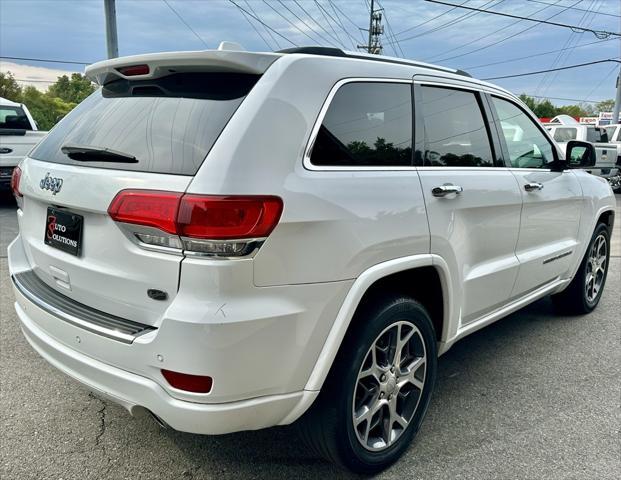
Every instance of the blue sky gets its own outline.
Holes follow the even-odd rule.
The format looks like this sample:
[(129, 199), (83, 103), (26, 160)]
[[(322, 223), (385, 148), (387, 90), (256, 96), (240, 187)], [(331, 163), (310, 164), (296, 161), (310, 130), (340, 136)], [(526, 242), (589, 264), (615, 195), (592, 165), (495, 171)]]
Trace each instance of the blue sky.
[[(620, 38), (602, 42), (590, 33), (575, 33), (568, 29), (469, 11), (419, 0), (379, 0), (391, 30), (399, 40), (398, 54), (406, 57), (465, 69), (478, 78), (495, 77), (621, 56)], [(266, 44), (234, 4), (227, 0), (167, 0), (203, 41), (178, 18), (163, 0), (117, 0), (119, 55), (162, 51), (197, 50), (216, 47), (221, 40), (237, 41), (250, 50), (268, 50)], [(0, 55), (91, 62), (106, 58), (103, 0), (0, 0)], [(297, 45), (336, 43), (335, 38), (352, 49), (351, 38), (329, 18), (338, 16), (348, 33), (362, 43), (364, 34), (353, 26), (368, 27), (367, 0), (332, 0), (338, 9), (333, 10), (329, 0), (247, 0), (260, 19)], [(447, 0), (447, 2), (602, 30), (621, 32), (621, 0)], [(614, 97), (614, 81), (620, 64), (604, 63), (597, 65), (550, 74), (494, 81), (514, 92), (561, 98), (596, 100)], [(83, 66), (0, 59), (0, 70), (13, 70), (18, 78), (43, 79), (55, 78), (59, 70), (81, 71)], [(560, 53), (549, 54), (483, 67), (477, 66), (594, 42), (598, 43)], [(262, 26), (252, 21), (273, 50), (278, 46)], [(384, 35), (385, 54), (395, 55), (391, 45), (392, 35)], [(282, 49), (293, 45), (272, 33)], [(250, 11), (246, 0), (235, 0), (237, 4)], [(554, 99), (557, 104), (576, 103)], [(293, 12), (305, 22), (295, 19)]]

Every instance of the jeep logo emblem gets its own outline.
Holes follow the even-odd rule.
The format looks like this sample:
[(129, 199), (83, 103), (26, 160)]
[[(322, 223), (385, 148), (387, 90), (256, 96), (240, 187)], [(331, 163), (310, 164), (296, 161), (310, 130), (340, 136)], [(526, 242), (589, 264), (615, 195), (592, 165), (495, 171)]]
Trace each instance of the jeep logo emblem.
[(41, 180), (39, 185), (42, 190), (50, 190), (54, 196), (61, 190), (63, 182), (62, 178), (55, 177), (51, 177), (49, 171), (45, 177)]

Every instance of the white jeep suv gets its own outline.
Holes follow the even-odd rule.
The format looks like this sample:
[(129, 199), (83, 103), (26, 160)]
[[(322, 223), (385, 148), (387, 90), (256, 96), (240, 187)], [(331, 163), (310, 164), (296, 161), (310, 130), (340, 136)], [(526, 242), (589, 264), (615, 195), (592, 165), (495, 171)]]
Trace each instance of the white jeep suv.
[(529, 110), (511, 93), (458, 71), (426, 64), (315, 47), (269, 53), (214, 51), (150, 54), (96, 63), (85, 72), (102, 87), (77, 107), (24, 159), (12, 178), (21, 233), (9, 247), (9, 266), (16, 299), (15, 307), (25, 337), (43, 358), (93, 391), (124, 406), (132, 413), (150, 411), (161, 423), (185, 432), (219, 434), (297, 422), (305, 438), (319, 453), (356, 472), (374, 472), (386, 467), (403, 453), (421, 425), (433, 390), (439, 356), (464, 336), (550, 293), (561, 309), (585, 314), (597, 306), (606, 280), (615, 200), (606, 181), (573, 168), (565, 158), (579, 158), (580, 167), (593, 162), (593, 146), (575, 141), (562, 153)]

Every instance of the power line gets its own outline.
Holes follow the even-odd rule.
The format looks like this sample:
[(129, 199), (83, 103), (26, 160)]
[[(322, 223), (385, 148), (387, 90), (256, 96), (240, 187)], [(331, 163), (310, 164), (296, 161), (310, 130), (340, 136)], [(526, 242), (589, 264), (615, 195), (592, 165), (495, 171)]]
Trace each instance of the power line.
[[(445, 11), (444, 12), (429, 19), (399, 32), (395, 35), (400, 35), (404, 33), (408, 32), (417, 28), (433, 21), (457, 9), (459, 7), (457, 6)], [(469, 2), (471, 0), (466, 0), (460, 5), (463, 5)]]
[(58, 60), (48, 59), (34, 58), (20, 57), (0, 56), (0, 58), (14, 60), (32, 61), (37, 62), (51, 63), (68, 64), (85, 65), (89, 65), (95, 62), (84, 62), (72, 61)]
[(244, 12), (240, 12), (244, 18), (250, 25), (255, 31), (265, 44), (268, 48), (269, 51), (274, 50), (273, 48), (267, 41), (259, 30), (250, 19)]
[[(559, 7), (560, 8), (565, 6), (561, 5), (552, 4), (538, 0), (525, 0), (532, 3), (535, 3)], [(617, 15), (608, 13), (600, 12), (595, 12), (599, 15), (608, 16), (619, 18), (621, 18), (621, 15)], [(589, 11), (589, 10), (576, 7), (571, 7), (572, 10), (587, 12)]]
[[(489, 37), (499, 32), (507, 29), (507, 26), (502, 26), (502, 27), (490, 33), (477, 38), (466, 43), (442, 52), (430, 58), (434, 59), (443, 56), (446, 54), (455, 51)], [(528, 15), (532, 16), (535, 15), (550, 7), (546, 6)], [(518, 20), (520, 21), (514, 22), (511, 26), (516, 25), (522, 20)], [(558, 4), (561, 0), (556, 0)]]
[[(572, 29), (575, 32), (589, 32), (594, 34), (598, 38), (602, 39), (611, 36), (616, 36), (621, 37), (621, 33), (605, 31), (595, 30), (577, 26), (575, 26), (542, 20), (538, 20), (510, 14), (477, 8), (464, 6), (459, 6), (459, 8), (466, 9), (483, 13), (502, 16), (524, 20)], [(457, 6), (454, 4), (439, 0), (424, 0), (428, 2), (452, 6)]]
[(332, 42), (324, 37), (321, 33), (318, 32), (312, 27), (304, 20), (301, 18), (285, 4), (284, 4), (282, 0), (278, 0), (278, 2), (298, 20), (301, 22), (315, 34), (321, 39), (321, 41), (327, 42), (329, 46)]
[[(337, 23), (340, 27), (348, 36), (352, 42), (352, 47), (353, 45), (354, 50), (356, 50), (356, 44), (355, 42), (357, 41), (348, 31), (345, 27), (342, 21), (332, 0), (328, 0), (328, 3), (332, 9), (333, 13), (336, 18), (335, 23)], [(331, 16), (330, 14), (331, 18), (334, 18)]]
[(527, 76), (557, 71), (570, 69), (602, 63), (613, 62), (621, 63), (621, 59), (604, 59), (600, 60), (567, 66), (544, 70), (531, 72), (496, 77), (492, 77), (481, 79), (484, 80), (494, 80)]
[(203, 40), (200, 36), (185, 20), (172, 6), (168, 1), (169, 0), (162, 0), (168, 7), (179, 19), (197, 38), (206, 48), (209, 48), (208, 44)]
[[(337, 32), (332, 23), (329, 19), (321, 5), (319, 4), (317, 0), (313, 0), (322, 15), (326, 23), (332, 31), (341, 44), (345, 46), (345, 42), (343, 42)], [(336, 27), (339, 27), (338, 23)], [(347, 39), (347, 35), (345, 38)]]
[(277, 35), (293, 45), (297, 47), (298, 47), (298, 45), (271, 27), (261, 20), (255, 15), (249, 12), (245, 9), (239, 5), (233, 0), (227, 0), (240, 10), (248, 15), (257, 21)]
[[(534, 24), (510, 35), (486, 45), (480, 47), (465, 53), (455, 55), (441, 59), (436, 61), (441, 62), (448, 60), (458, 58), (480, 52), (483, 50), (493, 47), (510, 39), (520, 35), (535, 28), (539, 26), (539, 24)], [(551, 15), (544, 20), (548, 20), (557, 16), (566, 11), (568, 7), (567, 8)], [(572, 5), (576, 5), (583, 0), (578, 0)]]
[(297, 30), (308, 38), (314, 43), (317, 43), (317, 40), (312, 37), (299, 27), (273, 6), (266, 1), (267, 0), (262, 0), (264, 4), (268, 6), (271, 9), (278, 15), (287, 22), (291, 25)]
[(606, 75), (601, 78), (600, 82), (593, 87), (593, 88), (586, 96), (587, 100), (595, 91), (597, 91), (602, 84), (609, 78), (612, 73), (616, 71), (617, 65), (613, 65), (613, 67)]
[(302, 11), (306, 15), (313, 20), (314, 23), (332, 39), (339, 45), (345, 48), (344, 44), (343, 44), (338, 36), (332, 35), (321, 23), (314, 19), (312, 15), (302, 6), (298, 0), (294, 0), (294, 2)]
[(542, 56), (567, 50), (584, 47), (596, 44), (600, 44), (602, 43), (609, 42), (617, 39), (605, 39), (578, 45), (571, 47), (532, 54), (520, 57), (516, 57), (500, 61), (477, 65), (463, 67), (464, 70), (472, 70), (480, 68), (513, 62), (526, 59), (530, 59), (535, 57)]
[[(550, 69), (563, 64), (568, 60), (573, 49), (579, 40), (580, 34), (573, 31), (571, 31), (562, 47), (563, 48), (570, 48), (569, 50), (560, 52), (558, 54), (550, 65)], [(582, 16), (577, 24), (580, 26), (590, 27), (595, 18), (595, 15), (590, 15), (596, 11), (596, 7), (599, 8), (598, 4), (599, 0), (592, 0), (588, 7), (587, 11)], [(535, 91), (544, 95), (545, 95), (556, 79), (560, 72), (552, 72), (552, 73), (544, 75), (541, 79)], [(590, 21), (589, 16), (591, 16)]]
[[(397, 56), (405, 57), (403, 50), (399, 42), (396, 38), (393, 30), (389, 22), (386, 10), (378, 0), (378, 4), (384, 12), (384, 20), (385, 20), (389, 36), (391, 38), (395, 41), (390, 45)], [(400, 56), (395, 47), (395, 43), (400, 52)]]
[[(281, 47), (275, 36), (273, 34), (264, 24), (263, 27), (274, 43), (277, 47), (279, 50)], [(261, 18), (259, 16), (253, 8), (248, 0), (245, 0), (245, 3), (252, 13), (257, 19)]]
[[(433, 27), (429, 30), (404, 38), (398, 39), (403, 42), (417, 38), (429, 34), (439, 31), (469, 19), (479, 14), (480, 12), (472, 13), (474, 12), (468, 12), (435, 27)], [(505, 1), (506, 0), (490, 0), (481, 6), (485, 7), (492, 3), (496, 2), (494, 6), (496, 6)], [(456, 8), (461, 7), (459, 4)]]
[(353, 25), (356, 31), (358, 31), (361, 35), (363, 37), (359, 26), (342, 10), (335, 4), (333, 4), (334, 8), (344, 16), (347, 21), (348, 19), (349, 23)]

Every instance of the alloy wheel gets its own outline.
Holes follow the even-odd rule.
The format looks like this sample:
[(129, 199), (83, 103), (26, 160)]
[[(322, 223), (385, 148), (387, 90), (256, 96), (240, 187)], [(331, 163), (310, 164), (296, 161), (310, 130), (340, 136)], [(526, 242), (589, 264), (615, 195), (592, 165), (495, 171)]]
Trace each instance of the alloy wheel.
[(413, 323), (406, 321), (397, 321), (382, 331), (369, 348), (357, 377), (354, 394), (352, 415), (354, 428), (358, 440), (363, 447), (372, 451), (382, 451), (395, 443), (407, 428), (415, 413), (422, 395), (425, 383), (427, 359), (425, 346), (421, 332)]
[(586, 267), (587, 269), (585, 279), (585, 290), (587, 301), (591, 303), (595, 302), (602, 287), (605, 279), (607, 259), (607, 241), (604, 235), (600, 234), (595, 239), (590, 250)]

